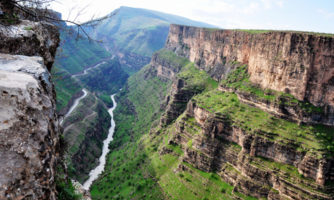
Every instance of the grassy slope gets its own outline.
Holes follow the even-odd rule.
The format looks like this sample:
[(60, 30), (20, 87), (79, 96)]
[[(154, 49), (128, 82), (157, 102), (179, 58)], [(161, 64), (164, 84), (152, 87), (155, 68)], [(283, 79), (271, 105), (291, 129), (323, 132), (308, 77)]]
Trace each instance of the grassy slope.
[(81, 90), (82, 88), (81, 84), (76, 81), (75, 79), (71, 78), (71, 75), (66, 71), (62, 69), (57, 66), (53, 66), (52, 71), (51, 70), (53, 83), (55, 84), (55, 88), (57, 96), (57, 110), (58, 112), (64, 108), (68, 103), (72, 96)]
[[(64, 130), (65, 139), (69, 146), (67, 154), (68, 170), (70, 177), (82, 182), (86, 179), (89, 172), (93, 167), (97, 165), (97, 161), (96, 158), (100, 156), (104, 138), (106, 138), (110, 125), (110, 118), (109, 114), (101, 101), (92, 94), (91, 93), (80, 102), (77, 108), (64, 122), (65, 132)], [(81, 151), (84, 150), (84, 153)]]
[(228, 117), (233, 121), (235, 126), (240, 127), (251, 134), (255, 134), (261, 132), (267, 133), (268, 135), (272, 135), (272, 139), (278, 141), (288, 144), (292, 142), (296, 148), (301, 151), (308, 151), (311, 149), (318, 153), (327, 152), (327, 144), (333, 140), (333, 129), (318, 125), (314, 126), (306, 125), (299, 125), (296, 123), (275, 117), (257, 108), (241, 103), (236, 94), (214, 90), (194, 97), (194, 101), (196, 101), (197, 105), (213, 113), (218, 113)]
[(89, 70), (89, 73), (86, 75), (79, 76), (79, 78), (84, 85), (91, 91), (98, 92), (98, 93), (111, 94), (116, 92), (122, 87), (123, 87), (128, 77), (127, 73), (124, 71), (121, 65), (118, 61), (117, 59), (114, 59), (106, 61), (106, 63), (101, 65), (93, 70)]
[(58, 50), (54, 65), (69, 72), (70, 74), (74, 74), (78, 73), (82, 71), (87, 67), (93, 65), (110, 56), (110, 55), (101, 44), (96, 42), (90, 41), (86, 38), (82, 38), (76, 39), (75, 30), (73, 34), (70, 28), (66, 27), (60, 33), (61, 42), (60, 47)]
[(61, 43), (58, 49), (54, 65), (52, 69), (52, 76), (56, 91), (57, 97), (57, 111), (59, 111), (65, 107), (68, 103), (72, 96), (81, 90), (83, 86), (77, 81), (73, 78), (71, 78), (71, 75), (81, 72), (85, 68), (95, 64), (106, 58), (111, 55), (98, 43), (90, 42), (86, 39), (75, 40), (76, 35), (71, 34), (68, 30), (70, 28), (64, 26), (64, 27), (61, 31)]
[(115, 112), (116, 128), (117, 129), (111, 147), (111, 152), (108, 156), (108, 161), (105, 172), (101, 177), (98, 182), (95, 182), (91, 189), (91, 193), (94, 199), (109, 199), (112, 197), (115, 199), (128, 199), (133, 198), (142, 199), (145, 197), (148, 199), (160, 199), (163, 197), (160, 189), (153, 179), (152, 175), (149, 170), (150, 162), (148, 158), (149, 155), (143, 150), (144, 148), (140, 141), (141, 135), (149, 131), (151, 124), (161, 113), (159, 110), (160, 106), (160, 102), (166, 93), (169, 83), (160, 81), (159, 79), (150, 75), (151, 66), (146, 66), (140, 72), (133, 76), (128, 81), (128, 87), (122, 91), (120, 96), (116, 99), (119, 103)]
[[(247, 105), (240, 103), (236, 95), (231, 93), (213, 92), (196, 98), (194, 99), (200, 102), (210, 111), (215, 112), (219, 112), (230, 115), (234, 119), (240, 123), (237, 125), (251, 132), (255, 132), (262, 131), (276, 135), (274, 138), (275, 140), (280, 139), (294, 141), (299, 150), (304, 151), (311, 149), (321, 154), (323, 153), (330, 154), (334, 151), (334, 143), (332, 142), (334, 139), (333, 129), (329, 127), (321, 125), (316, 125), (312, 126), (308, 125), (299, 125), (293, 122), (277, 118), (265, 112), (260, 109), (251, 107)], [(256, 97), (270, 101), (274, 101), (278, 102), (280, 98), (284, 98), (288, 101), (281, 102), (281, 103), (293, 105), (297, 105), (302, 108), (305, 112), (321, 113), (322, 109), (307, 102), (303, 102), (298, 100), (291, 95), (281, 92), (270, 90), (263, 91), (263, 90), (257, 87), (249, 81), (249, 76), (247, 72), (247, 65), (241, 65), (229, 74), (226, 79), (219, 83), (224, 87), (233, 88), (243, 92), (255, 95)]]
[[(162, 134), (149, 134), (150, 128), (156, 127), (162, 112), (160, 109), (160, 103), (166, 94), (170, 84), (169, 82), (163, 82), (157, 78), (153, 68), (147, 66), (129, 79), (127, 89), (122, 91), (118, 99), (119, 103), (118, 107), (115, 112), (116, 128), (115, 138), (111, 145), (111, 152), (108, 156), (108, 163), (105, 171), (101, 178), (92, 185), (91, 192), (93, 199), (167, 199), (232, 199), (231, 194), (234, 187), (222, 181), (219, 176), (213, 173), (206, 173), (196, 169), (192, 168), (192, 172), (175, 173), (174, 171), (181, 162), (179, 159), (183, 153), (180, 147), (168, 145), (167, 142), (172, 135), (175, 128), (173, 125), (164, 129), (158, 130)], [(195, 68), (193, 64), (189, 62), (184, 62), (179, 76), (187, 80), (188, 86), (194, 85), (213, 89), (217, 87), (217, 82), (213, 81), (206, 73)], [(161, 155), (159, 153), (164, 147), (172, 149), (176, 153)], [(253, 199), (250, 197), (246, 197), (239, 194), (246, 199)], [(170, 58), (173, 56), (166, 56)]]
[(168, 34), (169, 26), (172, 23), (189, 25), (207, 27), (213, 27), (207, 24), (187, 19), (182, 17), (144, 9), (126, 7), (122, 7), (117, 10), (117, 14), (105, 20), (94, 29), (95, 38), (103, 39), (111, 49), (116, 47), (119, 49), (126, 52), (131, 52), (143, 56), (149, 57), (156, 51), (163, 47)]

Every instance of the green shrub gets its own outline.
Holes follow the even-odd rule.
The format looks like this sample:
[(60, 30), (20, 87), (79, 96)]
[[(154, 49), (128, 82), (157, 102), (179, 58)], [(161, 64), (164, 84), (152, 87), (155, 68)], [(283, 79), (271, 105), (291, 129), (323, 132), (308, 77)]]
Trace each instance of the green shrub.
[(58, 179), (57, 181), (56, 179), (56, 189), (58, 193), (58, 197), (57, 195), (58, 200), (77, 200), (81, 199), (81, 195), (75, 193), (75, 189), (71, 181), (69, 180), (62, 179)]

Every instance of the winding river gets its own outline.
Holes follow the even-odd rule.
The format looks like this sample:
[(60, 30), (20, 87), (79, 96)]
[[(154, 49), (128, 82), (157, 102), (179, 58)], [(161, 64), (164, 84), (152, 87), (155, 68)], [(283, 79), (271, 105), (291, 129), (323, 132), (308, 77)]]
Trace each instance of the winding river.
[(113, 111), (114, 111), (117, 105), (117, 104), (114, 97), (115, 95), (114, 93), (111, 97), (113, 103), (113, 107), (108, 110), (109, 113), (111, 117), (111, 126), (109, 130), (108, 137), (103, 141), (103, 145), (102, 154), (99, 159), (99, 163), (97, 167), (89, 172), (89, 179), (84, 182), (83, 187), (85, 190), (89, 190), (89, 189), (91, 185), (98, 177), (103, 171), (106, 163), (106, 157), (109, 151), (109, 143), (113, 140), (113, 136), (115, 128), (115, 123), (113, 115)]
[[(84, 94), (80, 97), (76, 99), (74, 103), (66, 114), (63, 118), (63, 119), (60, 120), (60, 124), (62, 124), (67, 117), (73, 112), (78, 105), (80, 101), (81, 100), (86, 97), (88, 93), (86, 89), (82, 89), (82, 90)], [(103, 61), (99, 63), (94, 66), (91, 67), (86, 69), (81, 73), (72, 75), (73, 78), (76, 78), (80, 76), (88, 74), (88, 71), (95, 68), (100, 67), (98, 66), (102, 65), (106, 63), (106, 61)]]
[(62, 124), (67, 117), (73, 112), (78, 105), (81, 100), (86, 97), (88, 93), (86, 89), (82, 89), (82, 91), (84, 94), (80, 97), (75, 100), (73, 105), (71, 106), (69, 110), (63, 118), (63, 119), (60, 120), (60, 124)]

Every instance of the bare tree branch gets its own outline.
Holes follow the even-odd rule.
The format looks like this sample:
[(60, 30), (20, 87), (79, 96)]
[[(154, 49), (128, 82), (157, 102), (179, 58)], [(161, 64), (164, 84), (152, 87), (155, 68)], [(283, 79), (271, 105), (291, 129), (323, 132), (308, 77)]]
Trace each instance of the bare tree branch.
[[(81, 23), (76, 22), (77, 18), (85, 12), (89, 5), (85, 6), (79, 10), (73, 20), (65, 19), (60, 19), (56, 17), (49, 14), (50, 13), (48, 9), (49, 3), (54, 2), (54, 0), (0, 0), (0, 8), (3, 9), (7, 13), (14, 13), (14, 10), (17, 9), (22, 12), (36, 20), (40, 21), (59, 22), (59, 23), (63, 22), (72, 24), (77, 26), (77, 40), (80, 36), (80, 33), (82, 33), (91, 41), (101, 42), (90, 37), (90, 36), (84, 28), (84, 27), (93, 26), (97, 24), (103, 20), (112, 16), (116, 14), (116, 13), (101, 18), (95, 19), (92, 18), (92, 20), (87, 22)], [(70, 12), (68, 16), (70, 16), (74, 8), (70, 10)]]

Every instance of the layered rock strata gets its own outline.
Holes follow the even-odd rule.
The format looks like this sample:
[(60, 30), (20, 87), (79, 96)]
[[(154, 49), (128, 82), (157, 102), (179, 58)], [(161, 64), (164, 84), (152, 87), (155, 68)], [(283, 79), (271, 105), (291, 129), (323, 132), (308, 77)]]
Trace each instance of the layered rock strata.
[(211, 76), (217, 80), (223, 79), (226, 72), (230, 71), (230, 63), (237, 61), (248, 65), (248, 71), (251, 81), (263, 89), (270, 89), (291, 94), (301, 101), (307, 101), (318, 107), (322, 107), (327, 119), (326, 123), (330, 125), (334, 125), (334, 58), (334, 36), (329, 35), (313, 34), (297, 32), (267, 32), (255, 34), (246, 31), (220, 30), (207, 29), (175, 25), (171, 25), (169, 35), (166, 44), (166, 48), (176, 52), (178, 55), (187, 57), (201, 68), (208, 72)]
[[(323, 127), (329, 130), (334, 124), (333, 109), (334, 103), (332, 95), (334, 87), (331, 80), (334, 76), (334, 37), (330, 35), (320, 35), (304, 33), (284, 32), (267, 32), (256, 34), (241, 31), (205, 29), (175, 25), (171, 25), (169, 36), (165, 47), (180, 56), (186, 57), (216, 80), (221, 82), (217, 94), (236, 94), (236, 99), (230, 102), (218, 100), (225, 95), (210, 97), (209, 93), (201, 94), (202, 100), (212, 102), (206, 105), (199, 105), (193, 95), (181, 92), (185, 81), (178, 79), (179, 68), (162, 61), (156, 66), (159, 76), (175, 81), (167, 100), (167, 109), (161, 120), (161, 125), (168, 125), (176, 119), (174, 135), (168, 144), (181, 146), (184, 153), (182, 160), (205, 172), (214, 172), (220, 175), (223, 180), (234, 186), (234, 192), (239, 192), (259, 198), (276, 199), (333, 199), (334, 161), (324, 145), (327, 142), (315, 137), (316, 133), (296, 134), (288, 131), (283, 133), (272, 132), (269, 126), (248, 126), (253, 121), (241, 117), (248, 112), (254, 112), (255, 107), (259, 108), (258, 114), (266, 112), (272, 114), (265, 120), (284, 120), (285, 125), (294, 122), (299, 122), (295, 130), (304, 130), (302, 123), (329, 125)], [(237, 100), (244, 106), (234, 107), (241, 110), (235, 113), (221, 112), (227, 103), (233, 104)], [(245, 66), (245, 75), (236, 74), (229, 76), (241, 66)], [(184, 107), (176, 106), (179, 101), (184, 105), (187, 100), (188, 104), (185, 112)], [(315, 140), (312, 147), (304, 144), (305, 141)], [(181, 163), (177, 170), (188, 168)], [(296, 135), (296, 139), (284, 134)], [(232, 82), (226, 82), (230, 77)], [(279, 127), (282, 131), (286, 127)], [(171, 153), (166, 150), (162, 153)]]
[(177, 117), (183, 113), (186, 108), (187, 102), (197, 93), (185, 87), (186, 83), (185, 81), (181, 79), (177, 79), (172, 83), (170, 95), (167, 96), (165, 103), (166, 106), (165, 111), (162, 117), (161, 118), (160, 123), (163, 127), (164, 126), (171, 124)]
[(289, 198), (296, 199), (333, 199), (332, 186), (325, 186), (325, 181), (333, 180), (333, 176), (334, 172), (333, 167), (334, 163), (331, 159), (319, 158), (305, 152), (300, 152), (290, 145), (271, 140), (270, 135), (260, 134), (251, 134), (247, 131), (234, 125), (235, 122), (218, 113), (214, 114), (199, 106), (192, 100), (188, 105), (185, 114), (176, 124), (176, 131), (174, 137), (169, 143), (180, 145), (184, 151), (183, 161), (190, 163), (197, 168), (207, 172), (216, 172), (227, 182), (235, 186), (235, 190), (258, 198), (279, 199)]
[(170, 92), (162, 106), (164, 107), (165, 111), (160, 121), (160, 125), (164, 126), (168, 125), (176, 119), (179, 115), (183, 113), (189, 100), (194, 96), (195, 93), (196, 92), (186, 87), (187, 84), (186, 81), (179, 78), (175, 75), (182, 69), (182, 65), (175, 65), (175, 63), (169, 62), (170, 60), (159, 57), (159, 53), (155, 53), (152, 57), (150, 64), (156, 71), (157, 76), (163, 79), (172, 81), (171, 91)]

